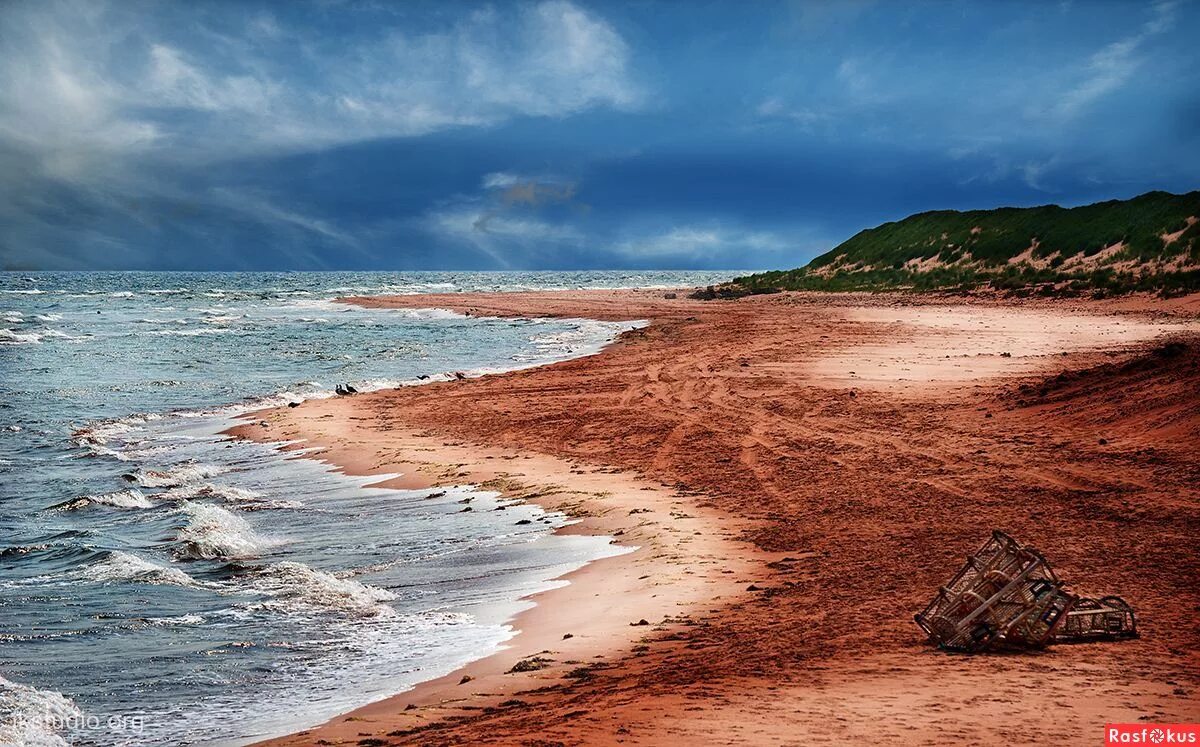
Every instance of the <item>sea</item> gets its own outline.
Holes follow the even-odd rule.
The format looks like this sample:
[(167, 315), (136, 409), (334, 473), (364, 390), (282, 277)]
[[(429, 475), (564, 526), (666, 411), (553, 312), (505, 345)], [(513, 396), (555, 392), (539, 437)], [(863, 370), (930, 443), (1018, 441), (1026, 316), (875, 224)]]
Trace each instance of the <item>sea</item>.
[(720, 282), (736, 272), (332, 273), (36, 273), (0, 272), (0, 745), (239, 745), (311, 725), (439, 676), (495, 651), (513, 635), (510, 618), (564, 573), (621, 550), (607, 538), (554, 534), (571, 519), (467, 484), (430, 491), (373, 487), (380, 479), (340, 475), (314, 451), (234, 441), (221, 433), (254, 409), (328, 396), (343, 382), (363, 391), (513, 370), (596, 353), (621, 332), (643, 324), (570, 319), (471, 318), (443, 309), (371, 310), (334, 302), (339, 296), (599, 288), (671, 288)]

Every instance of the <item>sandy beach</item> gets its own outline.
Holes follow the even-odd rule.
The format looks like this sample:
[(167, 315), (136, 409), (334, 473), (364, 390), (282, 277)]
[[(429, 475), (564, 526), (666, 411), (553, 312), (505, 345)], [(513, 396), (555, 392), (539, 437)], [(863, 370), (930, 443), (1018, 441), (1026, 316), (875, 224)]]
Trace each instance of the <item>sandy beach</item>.
[[(237, 436), (325, 448), (321, 457), (354, 474), (402, 474), (387, 484), (406, 487), (480, 484), (580, 519), (565, 531), (607, 535), (630, 551), (582, 568), (512, 621), (518, 633), (502, 651), (447, 676), (266, 745), (510, 744), (874, 744), (1100, 743), (1103, 723), (1200, 721), (1200, 553), (1195, 542), (1200, 525), (1200, 298), (1018, 301), (954, 296), (781, 294), (707, 303), (659, 290), (423, 295), (345, 299), (363, 305), (448, 309), (479, 316), (549, 316), (648, 321), (598, 354), (524, 371), (329, 399), (254, 414)], [(1054, 647), (1034, 654), (968, 657), (941, 653), (927, 644), (911, 617), (994, 528), (1037, 546), (1080, 594), (1120, 594), (1137, 609), (1142, 637), (1130, 641)]]

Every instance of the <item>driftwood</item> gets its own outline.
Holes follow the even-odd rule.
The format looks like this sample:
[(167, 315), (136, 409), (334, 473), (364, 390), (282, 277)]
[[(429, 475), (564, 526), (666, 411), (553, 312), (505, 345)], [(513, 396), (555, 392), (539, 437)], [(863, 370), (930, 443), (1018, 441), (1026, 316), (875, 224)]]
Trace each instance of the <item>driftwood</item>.
[(1083, 598), (1068, 591), (1038, 550), (1022, 545), (1003, 532), (995, 531), (992, 536), (964, 565), (922, 612), (915, 615), (916, 621), (934, 643), (947, 650), (975, 653), (1000, 648), (1040, 648), (1052, 642), (1069, 642), (1136, 636), (1136, 621), (1132, 608), (1119, 597)]

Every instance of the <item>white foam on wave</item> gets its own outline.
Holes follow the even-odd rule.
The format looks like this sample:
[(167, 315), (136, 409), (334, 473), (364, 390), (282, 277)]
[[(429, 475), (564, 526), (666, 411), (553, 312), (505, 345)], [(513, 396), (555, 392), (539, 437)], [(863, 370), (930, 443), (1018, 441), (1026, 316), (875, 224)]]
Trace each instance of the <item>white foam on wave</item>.
[(193, 559), (232, 559), (256, 557), (265, 549), (274, 543), (258, 535), (245, 519), (221, 507), (211, 504), (185, 501), (178, 511), (187, 517), (187, 522), (179, 531), (176, 538), (179, 544), (175, 554), (179, 557)]
[(49, 329), (41, 333), (44, 338), (49, 338), (62, 339), (72, 341), (81, 341), (87, 339), (87, 336), (78, 336), (63, 332), (61, 330)]
[(56, 691), (40, 689), (13, 682), (0, 675), (0, 745), (16, 747), (69, 747), (69, 743), (60, 735), (66, 726), (82, 719), (83, 714), (71, 700)]
[(0, 344), (39, 344), (45, 339), (60, 339), (70, 341), (81, 341), (88, 338), (72, 335), (58, 330), (50, 329), (37, 332), (17, 332), (4, 327), (0, 332)]
[(173, 329), (149, 330), (145, 334), (156, 336), (165, 336), (196, 337), (209, 335), (228, 334), (235, 330), (223, 327), (208, 327), (210, 328), (192, 329)]
[(224, 466), (194, 463), (190, 463), (175, 466), (164, 470), (142, 470), (132, 473), (133, 480), (145, 487), (176, 487), (197, 482), (227, 472), (228, 468)]
[[(586, 319), (567, 320), (572, 326), (565, 330), (532, 335), (529, 339), (533, 346), (533, 353), (519, 353), (511, 357), (515, 362), (532, 363), (578, 357), (598, 353), (622, 332), (643, 327), (648, 323), (644, 321), (620, 322), (610, 322)], [(533, 320), (538, 324), (545, 323), (544, 320)]]
[(205, 483), (176, 486), (158, 495), (163, 498), (178, 500), (193, 498), (219, 498), (230, 503), (250, 503), (258, 501), (262, 498), (262, 493), (249, 489), (211, 483)]
[(82, 496), (71, 501), (57, 506), (55, 510), (66, 511), (79, 510), (94, 505), (131, 509), (140, 508), (152, 508), (155, 504), (136, 488), (108, 493)]
[(43, 335), (36, 333), (19, 333), (7, 328), (0, 328), (0, 344), (35, 344), (40, 343)]
[(40, 321), (47, 322), (59, 321), (63, 318), (61, 314), (50, 313), (48, 314), (37, 314), (34, 318)]
[(144, 317), (136, 320), (136, 323), (141, 324), (167, 324), (186, 325), (192, 321), (185, 318), (171, 318), (169, 319)]
[(158, 626), (188, 626), (201, 625), (206, 621), (203, 616), (194, 614), (187, 614), (182, 616), (170, 617), (154, 617), (146, 618), (147, 623)]
[(94, 581), (105, 582), (135, 582), (159, 585), (194, 586), (199, 583), (181, 569), (157, 564), (135, 555), (121, 551), (112, 551), (101, 560), (82, 569), (78, 572), (81, 577)]
[(304, 299), (289, 302), (279, 308), (283, 310), (309, 310), (342, 314), (376, 314), (418, 320), (454, 320), (470, 318), (468, 315), (448, 309), (438, 307), (416, 308), (365, 308), (338, 302), (331, 299)]
[(287, 611), (311, 611), (332, 610), (371, 617), (397, 615), (395, 609), (384, 603), (397, 597), (392, 592), (315, 569), (301, 563), (286, 561), (264, 569), (256, 575), (252, 583), (254, 587), (276, 597), (260, 606)]

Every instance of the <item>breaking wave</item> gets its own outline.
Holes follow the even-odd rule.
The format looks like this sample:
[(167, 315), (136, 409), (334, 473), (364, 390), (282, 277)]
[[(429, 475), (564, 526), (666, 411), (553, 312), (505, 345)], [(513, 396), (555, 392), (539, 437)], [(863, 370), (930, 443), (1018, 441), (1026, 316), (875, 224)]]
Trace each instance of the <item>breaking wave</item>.
[(183, 464), (163, 470), (139, 470), (127, 476), (128, 479), (144, 487), (176, 487), (195, 482), (227, 472), (227, 468), (218, 465), (196, 464)]
[(236, 504), (260, 502), (263, 496), (259, 491), (205, 482), (194, 485), (185, 485), (174, 487), (158, 495), (163, 498), (173, 500), (179, 500), (195, 498), (218, 498), (227, 502)]
[(43, 335), (36, 333), (18, 333), (6, 328), (0, 329), (0, 344), (35, 344), (40, 343)]
[(49, 690), (43, 690), (10, 681), (0, 675), (0, 744), (18, 747), (69, 747), (69, 743), (60, 735), (61, 727), (81, 719), (83, 714), (72, 701), (60, 693)]
[(154, 506), (153, 502), (140, 491), (135, 489), (129, 489), (122, 491), (93, 495), (86, 495), (55, 505), (53, 509), (63, 511), (74, 511), (95, 505), (126, 509), (141, 508), (150, 508)]
[(396, 614), (395, 609), (384, 603), (394, 599), (396, 595), (384, 589), (360, 583), (352, 579), (341, 578), (296, 562), (286, 561), (262, 570), (252, 582), (255, 587), (276, 597), (260, 606), (288, 611), (310, 611), (333, 610), (365, 616), (391, 616)]
[(196, 585), (198, 582), (183, 571), (177, 568), (159, 565), (135, 555), (121, 551), (111, 551), (103, 559), (80, 570), (79, 575), (90, 580), (104, 582), (133, 582), (187, 586)]
[(179, 558), (194, 559), (235, 559), (256, 557), (272, 543), (257, 534), (244, 519), (225, 509), (215, 505), (187, 501), (178, 510), (187, 517), (187, 523), (180, 529), (176, 538), (179, 544), (176, 554)]

